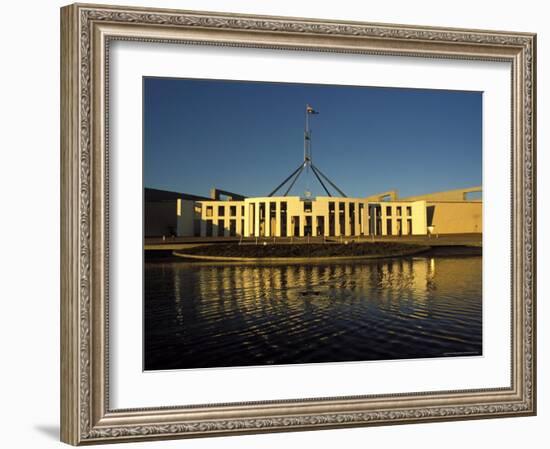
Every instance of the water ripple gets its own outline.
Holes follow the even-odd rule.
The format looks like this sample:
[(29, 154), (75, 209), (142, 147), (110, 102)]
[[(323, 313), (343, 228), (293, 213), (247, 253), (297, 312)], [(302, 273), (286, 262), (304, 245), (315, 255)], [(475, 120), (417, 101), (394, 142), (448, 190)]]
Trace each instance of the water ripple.
[(182, 263), (150, 263), (145, 265), (145, 367), (149, 370), (275, 364), (332, 362), (437, 357), (449, 356), (456, 353), (481, 354), (482, 328), (482, 257), (440, 258), (416, 258), (303, 265), (257, 265)]

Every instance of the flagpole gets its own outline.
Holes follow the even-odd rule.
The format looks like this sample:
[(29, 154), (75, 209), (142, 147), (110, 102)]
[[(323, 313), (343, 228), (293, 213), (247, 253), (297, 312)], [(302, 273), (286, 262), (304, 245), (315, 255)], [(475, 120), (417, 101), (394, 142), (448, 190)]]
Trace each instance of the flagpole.
[(310, 108), (309, 104), (306, 104), (305, 113), (305, 118), (304, 141), (304, 165), (306, 169), (306, 193), (309, 189), (309, 113), (309, 108)]
[[(317, 179), (329, 197), (332, 196), (326, 185), (324, 184), (323, 179), (342, 196), (346, 197), (345, 193), (341, 190), (322, 172), (312, 163), (311, 139), (310, 120), (309, 115), (315, 115), (319, 113), (312, 108), (309, 104), (306, 104), (305, 113), (304, 146), (304, 159), (301, 165), (293, 172), (267, 196), (272, 197), (276, 192), (289, 182), (291, 183), (282, 196), (287, 196), (290, 191), (295, 184), (297, 180), (303, 172), (304, 168), (306, 169), (306, 173), (308, 174), (310, 169)], [(309, 178), (308, 177), (306, 188), (309, 193)], [(309, 194), (305, 195), (309, 198)]]
[(310, 107), (307, 103), (305, 111), (305, 123), (304, 144), (304, 162), (307, 162), (309, 159), (309, 107)]

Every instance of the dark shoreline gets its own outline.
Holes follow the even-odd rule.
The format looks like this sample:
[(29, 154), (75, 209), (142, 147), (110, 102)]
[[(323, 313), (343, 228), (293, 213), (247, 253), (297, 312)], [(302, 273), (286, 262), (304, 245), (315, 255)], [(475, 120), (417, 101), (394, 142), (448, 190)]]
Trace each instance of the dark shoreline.
[[(399, 254), (404, 251), (413, 249), (419, 245), (396, 244), (367, 244), (361, 244), (337, 245), (321, 245), (317, 244), (305, 245), (293, 245), (293, 248), (281, 248), (288, 245), (275, 245), (263, 246), (249, 245), (243, 246), (233, 245), (215, 245), (186, 249), (185, 253), (201, 255), (222, 256), (254, 257), (261, 259), (275, 258), (279, 257), (283, 258), (323, 258), (338, 257), (377, 256), (381, 258), (436, 257), (477, 257), (482, 256), (482, 247), (470, 246), (436, 246), (424, 248), (420, 248), (418, 253), (405, 255)], [(188, 259), (176, 256), (172, 250), (144, 250), (144, 259), (146, 263), (167, 262), (200, 263), (200, 260)], [(250, 248), (242, 251), (246, 247)], [(371, 248), (363, 246), (367, 245)]]
[(482, 256), (482, 246), (433, 246), (423, 255), (432, 256), (436, 256), (445, 257), (449, 256), (456, 257)]

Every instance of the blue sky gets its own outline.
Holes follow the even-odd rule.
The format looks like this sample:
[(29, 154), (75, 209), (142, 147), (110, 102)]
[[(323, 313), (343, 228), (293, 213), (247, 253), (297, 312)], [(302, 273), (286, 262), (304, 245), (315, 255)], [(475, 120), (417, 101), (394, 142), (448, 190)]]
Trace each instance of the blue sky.
[[(267, 83), (236, 81), (153, 78), (144, 78), (144, 138), (143, 142), (144, 186), (207, 196), (212, 186), (250, 196), (266, 196), (303, 161), (304, 106), (309, 103), (321, 113), (311, 117), (313, 163), (350, 197), (362, 197), (396, 188), (402, 196), (480, 185), (482, 180), (482, 92), (359, 87), (305, 84)], [(324, 195), (322, 188), (311, 173), (304, 173), (289, 194), (302, 195), (307, 188), (315, 195)]]

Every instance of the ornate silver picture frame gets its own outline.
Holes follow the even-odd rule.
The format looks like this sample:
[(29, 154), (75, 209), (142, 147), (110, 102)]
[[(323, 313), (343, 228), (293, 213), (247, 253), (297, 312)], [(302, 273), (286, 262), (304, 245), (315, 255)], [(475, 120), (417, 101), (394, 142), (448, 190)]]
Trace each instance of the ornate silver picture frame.
[[(75, 4), (61, 8), (61, 440), (72, 445), (269, 432), (305, 430), (534, 415), (536, 411), (536, 185), (536, 119), (536, 35), (527, 33), (426, 27), (218, 13)], [(511, 64), (511, 84), (510, 153), (512, 171), (511, 196), (511, 374), (509, 387), (368, 395), (345, 397), (323, 397), (262, 401), (131, 409), (114, 409), (110, 404), (109, 323), (109, 91), (108, 87), (110, 47), (116, 40), (173, 44), (199, 44), (226, 47), (341, 53), (482, 61), (503, 61)]]

